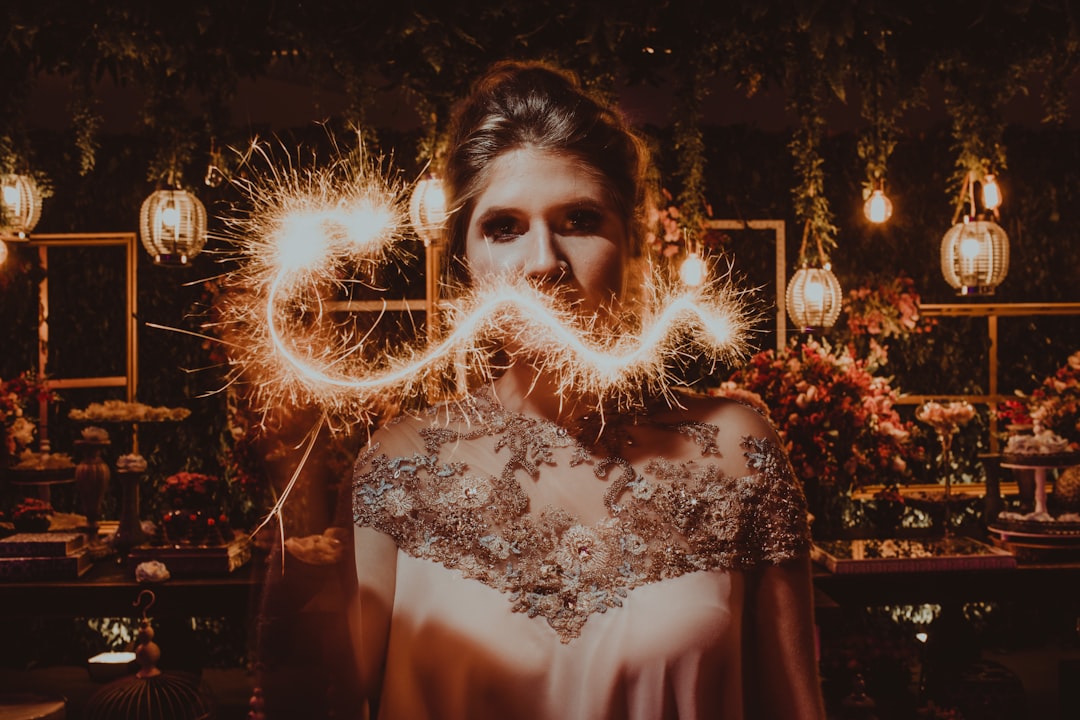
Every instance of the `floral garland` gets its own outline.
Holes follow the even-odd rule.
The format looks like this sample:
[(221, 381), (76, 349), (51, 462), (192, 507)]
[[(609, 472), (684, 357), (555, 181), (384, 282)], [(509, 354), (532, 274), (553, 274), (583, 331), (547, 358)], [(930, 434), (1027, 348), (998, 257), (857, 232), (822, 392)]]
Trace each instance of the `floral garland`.
[(865, 361), (855, 358), (847, 347), (837, 352), (828, 345), (811, 339), (799, 346), (792, 346), (782, 351), (769, 350), (756, 355), (731, 378), (736, 385), (759, 395), (770, 409), (770, 416), (786, 446), (796, 473), (808, 485), (834, 493), (846, 493), (852, 488), (867, 484), (895, 485), (910, 479), (909, 461), (921, 459), (923, 452), (920, 446), (910, 441), (912, 434), (918, 432), (911, 422), (903, 420), (894, 407), (896, 395), (887, 378), (872, 375)]

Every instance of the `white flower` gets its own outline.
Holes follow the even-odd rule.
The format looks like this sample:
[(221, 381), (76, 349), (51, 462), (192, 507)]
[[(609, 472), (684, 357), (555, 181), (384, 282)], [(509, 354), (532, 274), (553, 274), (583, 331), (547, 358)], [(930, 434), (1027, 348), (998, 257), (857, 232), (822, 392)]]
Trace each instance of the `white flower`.
[(29, 445), (33, 442), (34, 434), (36, 429), (34, 423), (24, 417), (18, 416), (11, 425), (9, 431), (10, 435), (18, 447), (24, 447)]

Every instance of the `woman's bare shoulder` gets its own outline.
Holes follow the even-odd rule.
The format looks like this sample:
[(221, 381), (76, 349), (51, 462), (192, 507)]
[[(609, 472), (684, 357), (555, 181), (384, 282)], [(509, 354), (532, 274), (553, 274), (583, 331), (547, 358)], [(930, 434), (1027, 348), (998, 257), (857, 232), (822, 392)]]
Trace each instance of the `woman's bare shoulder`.
[(753, 407), (733, 399), (696, 393), (682, 392), (677, 397), (679, 403), (659, 415), (665, 421), (676, 422), (685, 421), (698, 422), (716, 426), (722, 430), (724, 434), (741, 438), (747, 436), (775, 439), (776, 434), (769, 419)]

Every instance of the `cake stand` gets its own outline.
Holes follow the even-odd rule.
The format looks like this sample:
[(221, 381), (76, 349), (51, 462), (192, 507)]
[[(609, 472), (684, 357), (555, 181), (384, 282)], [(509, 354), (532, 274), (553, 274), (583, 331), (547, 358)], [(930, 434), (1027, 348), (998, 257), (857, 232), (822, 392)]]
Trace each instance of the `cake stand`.
[(1072, 453), (1068, 454), (1056, 454), (1051, 457), (1043, 458), (1033, 455), (1030, 459), (1019, 457), (1010, 457), (1001, 461), (1000, 467), (1011, 469), (1033, 470), (1035, 482), (1035, 513), (1047, 513), (1046, 479), (1048, 470), (1064, 468), (1080, 464), (1080, 453)]
[(1034, 471), (1035, 489), (1035, 508), (1031, 515), (1005, 519), (1000, 517), (988, 526), (988, 530), (997, 535), (1000, 542), (1011, 549), (1036, 557), (1047, 552), (1075, 552), (1080, 546), (1080, 523), (1051, 518), (1047, 510), (1047, 494), (1046, 489), (1047, 471), (1080, 464), (1080, 452), (1043, 457), (1034, 456), (1030, 458), (1012, 456), (1001, 461), (1002, 468)]

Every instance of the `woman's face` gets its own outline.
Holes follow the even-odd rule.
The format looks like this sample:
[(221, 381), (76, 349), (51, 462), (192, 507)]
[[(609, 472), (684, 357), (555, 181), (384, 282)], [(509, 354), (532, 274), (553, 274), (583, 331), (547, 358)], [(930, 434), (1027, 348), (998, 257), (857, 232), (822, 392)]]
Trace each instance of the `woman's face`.
[(531, 148), (521, 148), (500, 155), (491, 163), (486, 187), (479, 195), (467, 228), (465, 252), (470, 274), (474, 280), (493, 274), (529, 277), (552, 287), (588, 314), (613, 305), (622, 294), (628, 244), (627, 229), (610, 198), (599, 173), (573, 157)]

